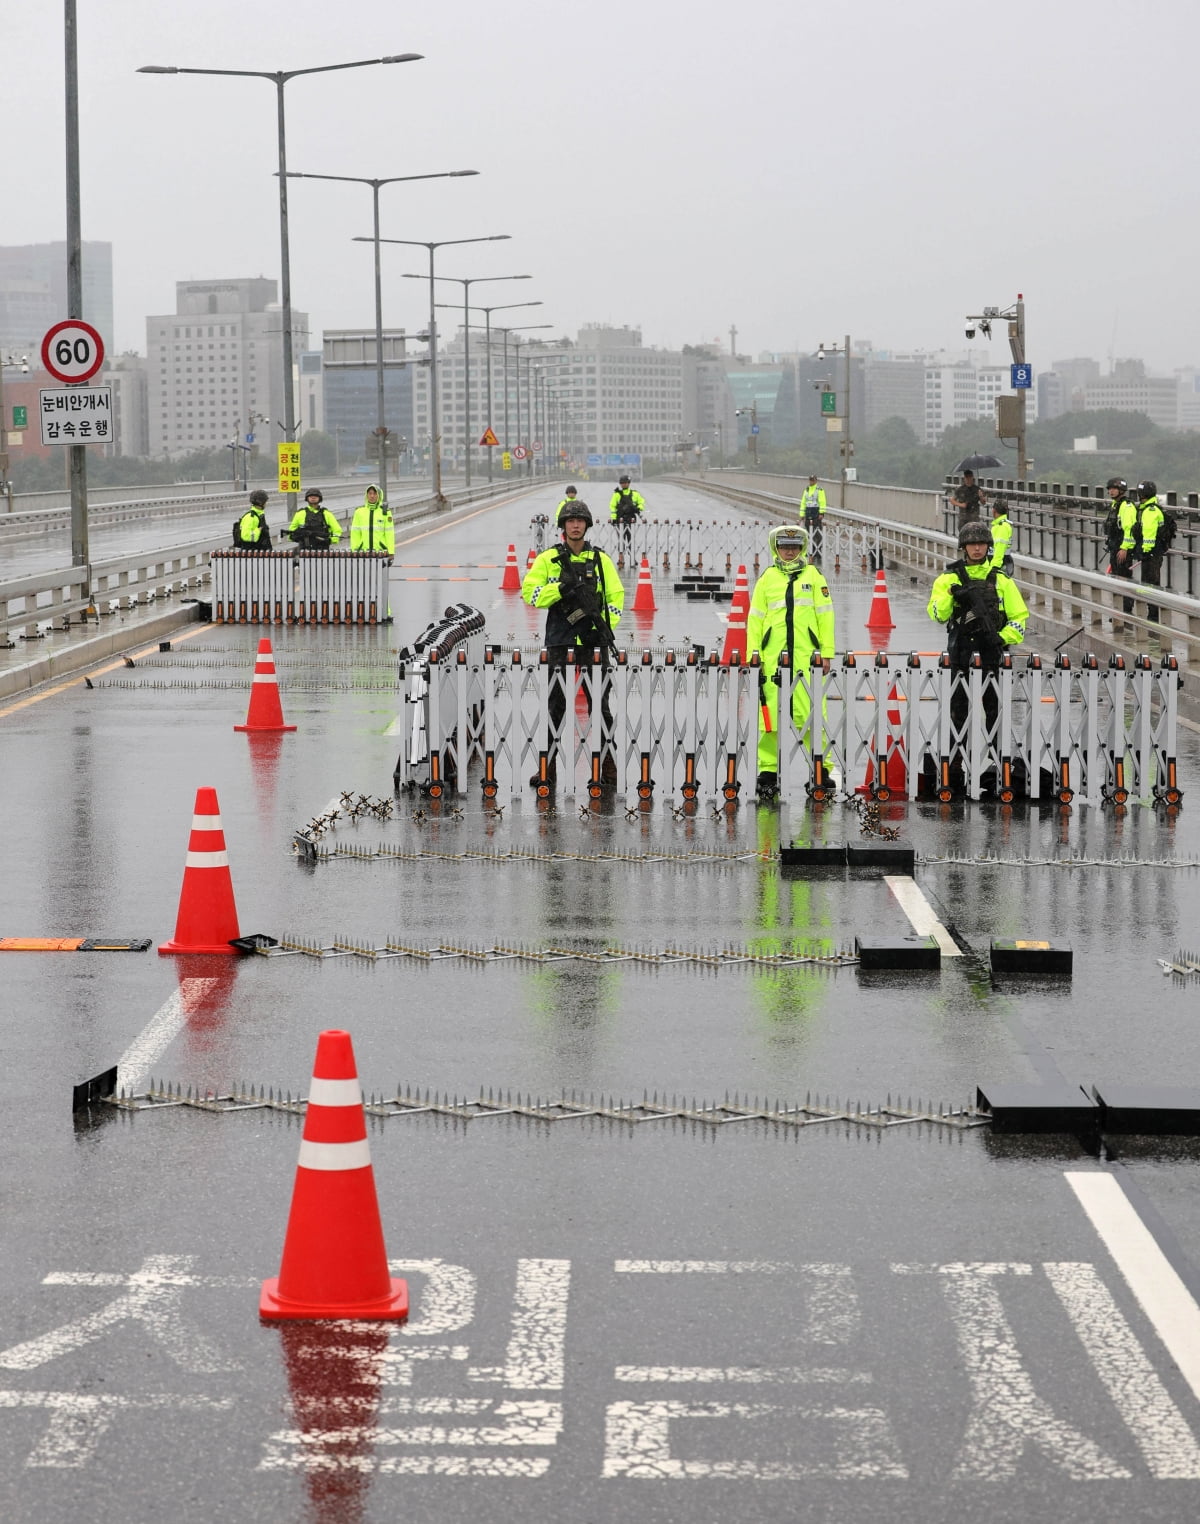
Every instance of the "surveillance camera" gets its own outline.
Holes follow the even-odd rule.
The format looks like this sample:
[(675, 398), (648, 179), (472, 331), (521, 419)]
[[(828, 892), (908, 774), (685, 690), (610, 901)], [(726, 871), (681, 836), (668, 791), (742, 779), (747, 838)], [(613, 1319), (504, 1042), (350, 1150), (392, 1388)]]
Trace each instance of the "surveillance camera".
[(965, 330), (965, 335), (967, 339), (974, 339), (976, 332), (975, 327), (967, 327)]

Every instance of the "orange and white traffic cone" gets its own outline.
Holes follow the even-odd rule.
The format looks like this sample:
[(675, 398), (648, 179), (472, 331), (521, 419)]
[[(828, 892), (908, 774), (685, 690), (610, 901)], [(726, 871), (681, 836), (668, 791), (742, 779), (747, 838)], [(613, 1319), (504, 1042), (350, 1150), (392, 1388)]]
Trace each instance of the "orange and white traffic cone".
[(536, 558), (536, 554), (534, 548), (530, 547), (527, 554), (526, 567), (526, 571), (531, 566)]
[(514, 544), (509, 544), (506, 563), (500, 587), (501, 591), (520, 591), (522, 582)]
[(390, 1277), (367, 1138), (364, 1111), (350, 1034), (342, 1030), (325, 1030), (319, 1036), (280, 1271), (262, 1284), (259, 1314), (265, 1320), (324, 1319), (401, 1320), (408, 1315), (408, 1283)]
[(746, 565), (739, 565), (735, 580), (735, 586), (729, 614), (726, 636), (722, 656), (722, 665), (730, 665), (735, 657), (744, 664), (747, 659), (747, 624), (750, 602)]
[(884, 570), (881, 566), (877, 571), (872, 601), (865, 627), (871, 630), (889, 630), (895, 627), (891, 614)]
[(240, 935), (232, 882), (216, 791), (209, 786), (197, 790), (174, 939), (159, 946), (159, 953), (195, 953), (236, 955), (238, 951), (229, 944)]
[(877, 791), (875, 784), (876, 769), (874, 752), (869, 754), (864, 785), (858, 787), (854, 792), (865, 795), (874, 794), (887, 797), (905, 794), (907, 786), (906, 759), (901, 727), (900, 699), (897, 684), (893, 683), (890, 690), (887, 703), (888, 734), (897, 738), (891, 750), (881, 761), (879, 772), (879, 786)]
[(642, 555), (632, 611), (636, 613), (656, 613), (656, 604), (648, 558)]
[(245, 724), (233, 727), (237, 732), (276, 732), (293, 731), (298, 727), (284, 723), (271, 643), (268, 638), (262, 637), (259, 642), (252, 687)]

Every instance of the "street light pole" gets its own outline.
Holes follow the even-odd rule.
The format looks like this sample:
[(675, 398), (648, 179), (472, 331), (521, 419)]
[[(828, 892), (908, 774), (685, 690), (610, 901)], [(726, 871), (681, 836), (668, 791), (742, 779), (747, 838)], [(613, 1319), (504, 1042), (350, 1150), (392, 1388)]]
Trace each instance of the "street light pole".
[[(434, 497), (439, 507), (443, 503), (441, 449), (439, 383), (437, 365), (436, 295), (435, 251), (441, 247), (489, 241), (508, 241), (512, 235), (484, 235), (479, 237), (433, 241), (398, 239), (384, 239), (380, 242), (427, 248), (429, 258), (429, 366), (431, 441)], [(466, 409), (469, 417), (469, 395)]]
[[(472, 177), (480, 172), (473, 170), (375, 178), (369, 177), (287, 172), (289, 178), (308, 178), (366, 184), (372, 188), (373, 199), (374, 290), (375, 300), (376, 366), (377, 419), (376, 436), (379, 447), (380, 477), (379, 486), (381, 502), (387, 502), (387, 430), (385, 406), (385, 369), (384, 364), (380, 240), (380, 188), (388, 184), (436, 178)], [(368, 549), (373, 550), (375, 518), (373, 513), (368, 516)]]
[[(272, 82), (276, 87), (281, 270), (280, 288), (282, 307), (282, 346), (284, 418), (282, 427), (288, 442), (294, 438), (297, 429), (293, 377), (293, 342), (288, 217), (284, 86), (292, 79), (300, 76), (362, 67), (419, 61), (425, 55), (407, 53), (340, 64), (285, 71), (214, 69), (170, 66), (142, 66), (137, 72), (155, 74), (195, 74), (234, 77), (264, 78)], [(289, 518), (295, 513), (296, 494), (290, 492), (287, 496)]]
[[(471, 454), (473, 439), (471, 412), (470, 338), (469, 301), (470, 287), (475, 284), (488, 282), (532, 279), (527, 273), (508, 277), (472, 277), (436, 276), (436, 280), (456, 282), (463, 286), (465, 402), (464, 447), (465, 465), (465, 485), (469, 488), (471, 484)], [(491, 427), (490, 406), (490, 376), (489, 372), (488, 413), (487, 426)], [(405, 274), (404, 278), (424, 280), (424, 276)], [(508, 304), (513, 305), (533, 305), (529, 304)]]

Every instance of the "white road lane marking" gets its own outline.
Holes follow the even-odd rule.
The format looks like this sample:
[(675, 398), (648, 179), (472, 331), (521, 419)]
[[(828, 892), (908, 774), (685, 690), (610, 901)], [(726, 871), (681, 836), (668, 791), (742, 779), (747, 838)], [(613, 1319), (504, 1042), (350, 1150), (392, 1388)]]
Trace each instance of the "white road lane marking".
[(220, 981), (212, 978), (185, 978), (120, 1058), (118, 1064), (118, 1086), (137, 1092), (150, 1077), (153, 1065), (157, 1063), (183, 1027), (191, 1010), (214, 992)]
[(1200, 1399), (1200, 1308), (1113, 1175), (1096, 1171), (1068, 1171), (1063, 1175), (1193, 1393)]
[(1165, 1480), (1200, 1479), (1200, 1448), (1191, 1429), (1161, 1382), (1145, 1352), (1093, 1265), (1086, 1263), (1046, 1263), (1042, 1266), (1110, 1397), (1141, 1450), (1152, 1475)]
[(934, 937), (944, 958), (962, 956), (961, 951), (950, 934), (938, 919), (932, 907), (913, 879), (903, 875), (884, 875), (884, 881), (908, 918), (917, 935)]

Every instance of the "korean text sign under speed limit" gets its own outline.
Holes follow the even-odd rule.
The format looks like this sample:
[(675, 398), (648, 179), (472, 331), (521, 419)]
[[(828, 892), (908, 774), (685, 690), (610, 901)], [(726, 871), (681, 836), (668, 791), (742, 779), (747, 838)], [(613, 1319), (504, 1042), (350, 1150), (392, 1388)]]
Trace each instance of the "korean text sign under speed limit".
[(103, 364), (105, 352), (102, 337), (94, 327), (80, 319), (68, 319), (52, 326), (42, 341), (41, 354), (43, 366), (55, 379), (65, 383), (85, 383), (98, 372)]

